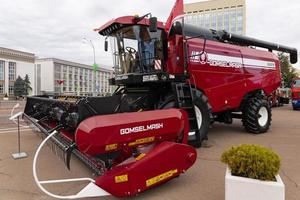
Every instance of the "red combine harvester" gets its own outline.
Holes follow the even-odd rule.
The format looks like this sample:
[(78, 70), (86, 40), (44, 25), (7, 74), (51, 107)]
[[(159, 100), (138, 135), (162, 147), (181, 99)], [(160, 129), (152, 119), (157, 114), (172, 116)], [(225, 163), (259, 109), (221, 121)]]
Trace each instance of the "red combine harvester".
[[(110, 21), (98, 29), (99, 34), (105, 37), (105, 51), (110, 39), (114, 61), (115, 77), (109, 81), (119, 87), (111, 97), (79, 97), (74, 101), (43, 97), (28, 97), (24, 117), (40, 129), (45, 138), (37, 151), (34, 161), (34, 176), (37, 184), (46, 194), (59, 198), (77, 198), (91, 196), (99, 196), (111, 194), (118, 197), (132, 196), (179, 176), (192, 166), (196, 159), (195, 147), (200, 147), (202, 141), (207, 139), (207, 132), (212, 122), (232, 123), (233, 118), (241, 119), (247, 131), (256, 134), (267, 132), (271, 121), (271, 111), (267, 98), (280, 85), (281, 79), (278, 58), (271, 51), (276, 50), (290, 53), (292, 63), (297, 62), (297, 50), (287, 47), (221, 31), (209, 30), (184, 24), (183, 13), (183, 0), (177, 1), (165, 26), (150, 14), (142, 16), (125, 16)], [(47, 142), (53, 142), (65, 154), (60, 154), (69, 168), (70, 156), (74, 155), (99, 176), (96, 180), (82, 179), (39, 181), (35, 170), (37, 158), (41, 148)], [(77, 195), (65, 197), (55, 195), (47, 191), (42, 184), (87, 180), (91, 182)], [(257, 50), (252, 47), (261, 47), (267, 50)]]
[(296, 110), (300, 108), (300, 78), (296, 78), (298, 79), (294, 79), (292, 85), (292, 101), (293, 109)]

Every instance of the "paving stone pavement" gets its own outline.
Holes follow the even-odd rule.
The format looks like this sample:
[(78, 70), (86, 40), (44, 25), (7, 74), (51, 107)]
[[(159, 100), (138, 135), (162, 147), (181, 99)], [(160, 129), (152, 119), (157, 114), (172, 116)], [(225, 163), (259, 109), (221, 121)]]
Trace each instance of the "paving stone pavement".
[[(142, 199), (147, 200), (163, 199), (164, 200), (180, 200), (184, 199), (197, 200), (224, 200), (224, 179), (226, 166), (219, 161), (223, 151), (231, 146), (245, 143), (250, 144), (260, 144), (271, 148), (279, 154), (282, 160), (282, 165), (280, 174), (286, 186), (286, 200), (300, 200), (300, 194), (300, 111), (292, 111), (291, 105), (279, 108), (274, 108), (272, 126), (268, 133), (260, 135), (253, 135), (245, 132), (239, 120), (234, 120), (234, 125), (214, 124), (209, 133), (209, 140), (212, 145), (210, 148), (201, 148), (197, 150), (198, 154), (197, 161), (193, 167), (184, 174), (177, 178), (163, 185), (145, 192), (131, 199), (136, 200)], [(32, 172), (32, 160), (36, 149), (41, 140), (33, 131), (24, 131), (21, 136), (22, 140), (22, 150), (28, 153), (29, 157), (21, 160), (13, 160), (11, 154), (16, 152), (17, 148), (16, 140), (17, 138), (16, 132), (0, 133), (0, 200), (48, 200), (52, 199), (41, 192), (34, 183)], [(71, 165), (71, 171), (66, 170), (63, 163), (52, 153), (50, 149), (45, 148), (38, 163), (38, 174), (41, 179), (72, 178), (85, 177), (93, 177), (83, 164), (73, 158)], [(55, 191), (59, 194), (73, 194), (80, 190), (84, 185), (75, 183), (49, 187), (51, 191)], [(5, 124), (4, 118), (0, 118), (0, 129), (10, 127), (12, 124)], [(98, 198), (98, 199), (111, 200), (117, 200), (113, 197)], [(7, 113), (0, 113), (6, 116)]]

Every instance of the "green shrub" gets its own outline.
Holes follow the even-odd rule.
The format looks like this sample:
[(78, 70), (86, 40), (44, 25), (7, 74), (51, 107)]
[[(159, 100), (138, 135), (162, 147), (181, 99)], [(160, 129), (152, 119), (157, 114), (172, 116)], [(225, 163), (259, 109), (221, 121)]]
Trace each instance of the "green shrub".
[(236, 146), (232, 147), (228, 150), (223, 153), (221, 157), (221, 161), (226, 164), (227, 164), (231, 171), (232, 175), (237, 176), (250, 178), (257, 179), (265, 181), (275, 181), (275, 175), (279, 174), (280, 163), (280, 159), (278, 155), (271, 150), (258, 145), (249, 145), (243, 144), (245, 145)]

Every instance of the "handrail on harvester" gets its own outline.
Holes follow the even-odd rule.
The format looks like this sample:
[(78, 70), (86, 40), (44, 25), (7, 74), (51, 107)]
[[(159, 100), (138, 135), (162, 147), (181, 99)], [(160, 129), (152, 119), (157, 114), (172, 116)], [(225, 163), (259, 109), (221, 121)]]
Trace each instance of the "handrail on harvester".
[[(37, 176), (36, 166), (37, 164), (37, 160), (40, 152), (42, 148), (47, 142), (52, 137), (57, 133), (59, 132), (55, 131), (54, 131), (48, 135), (42, 142), (37, 149), (33, 161), (33, 174), (36, 185), (46, 194), (54, 198), (61, 199), (76, 199), (90, 197), (98, 197), (112, 195), (110, 194), (99, 187), (95, 185), (95, 181), (93, 179), (89, 178), (84, 178), (66, 179), (54, 180), (40, 181)], [(89, 181), (89, 185), (88, 183), (81, 191), (74, 195), (64, 196), (54, 194), (45, 189), (42, 185), (47, 184), (63, 183), (70, 182), (80, 182), (82, 181)]]

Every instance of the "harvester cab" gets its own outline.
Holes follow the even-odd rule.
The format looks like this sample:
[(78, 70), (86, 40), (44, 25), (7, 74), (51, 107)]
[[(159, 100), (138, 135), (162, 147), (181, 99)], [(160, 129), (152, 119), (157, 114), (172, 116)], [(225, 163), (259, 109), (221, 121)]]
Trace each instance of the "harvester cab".
[(113, 57), (115, 78), (113, 78), (113, 84), (117, 85), (132, 84), (139, 82), (158, 81), (165, 68), (165, 63), (167, 56), (167, 49), (166, 34), (164, 26), (162, 22), (157, 22), (155, 17), (146, 18), (148, 14), (141, 17), (133, 16), (120, 17), (109, 22), (97, 30), (99, 34), (106, 37), (105, 44), (105, 50), (107, 51), (109, 46), (110, 46)]

